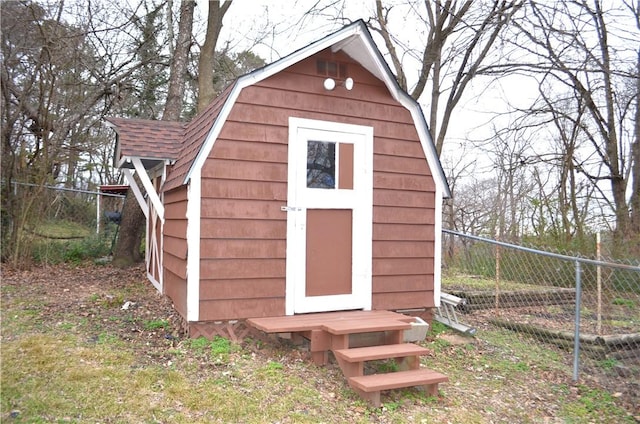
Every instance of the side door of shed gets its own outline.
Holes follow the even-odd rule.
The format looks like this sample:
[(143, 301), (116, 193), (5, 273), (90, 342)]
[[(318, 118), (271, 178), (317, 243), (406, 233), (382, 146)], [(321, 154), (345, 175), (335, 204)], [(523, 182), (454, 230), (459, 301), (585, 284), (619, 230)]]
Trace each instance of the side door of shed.
[(287, 314), (357, 309), (371, 309), (372, 271), (372, 206), (373, 128), (324, 121), (290, 118), (289, 135), (288, 182), (287, 225), (287, 292), (286, 296)]

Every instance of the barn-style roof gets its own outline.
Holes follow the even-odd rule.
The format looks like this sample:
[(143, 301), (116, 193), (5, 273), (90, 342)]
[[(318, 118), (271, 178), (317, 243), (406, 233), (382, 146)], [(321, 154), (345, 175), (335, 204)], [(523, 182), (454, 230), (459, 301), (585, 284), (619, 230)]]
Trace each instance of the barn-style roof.
[[(243, 89), (267, 78), (329, 47), (334, 52), (342, 51), (360, 64), (385, 84), (393, 97), (411, 112), (424, 152), (438, 188), (446, 198), (450, 195), (449, 188), (422, 111), (418, 103), (400, 88), (393, 74), (382, 56), (365, 24), (361, 19), (336, 32), (292, 53), (285, 57), (264, 67), (240, 77), (213, 101), (208, 107), (186, 126), (173, 122), (173, 126), (162, 124), (158, 125), (159, 121), (143, 121), (137, 120), (135, 129), (125, 119), (109, 118), (118, 134), (118, 145), (116, 161), (123, 168), (130, 160), (130, 154), (142, 159), (158, 158), (159, 152), (150, 153), (155, 149), (159, 150), (154, 142), (160, 142), (167, 161), (174, 164), (161, 190), (167, 191), (188, 183), (193, 174), (202, 167), (218, 136), (236, 100)], [(175, 142), (168, 141), (167, 136), (176, 137)], [(183, 129), (182, 136), (179, 128)]]

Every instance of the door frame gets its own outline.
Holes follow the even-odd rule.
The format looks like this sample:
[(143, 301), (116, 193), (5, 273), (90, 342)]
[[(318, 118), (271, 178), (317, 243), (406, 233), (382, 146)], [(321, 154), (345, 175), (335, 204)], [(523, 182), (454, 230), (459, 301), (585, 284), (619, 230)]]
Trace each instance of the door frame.
[[(373, 127), (291, 117), (289, 121), (288, 160), (288, 184), (287, 205), (282, 208), (287, 214), (286, 282), (285, 309), (286, 314), (352, 309), (370, 310), (372, 306), (372, 257), (373, 173)], [(353, 209), (352, 238), (352, 283), (353, 291), (351, 295), (318, 296), (312, 299), (304, 295), (306, 264), (306, 209), (309, 204), (312, 209), (336, 209), (341, 207), (330, 201), (324, 204), (322, 192), (314, 193), (313, 200), (305, 199), (306, 177), (306, 143), (301, 143), (300, 138), (308, 139), (317, 136), (325, 141), (354, 142), (354, 192), (337, 193), (337, 198), (343, 198), (349, 206), (344, 209)], [(304, 166), (299, 162), (304, 159)], [(304, 298), (304, 306), (300, 301)]]

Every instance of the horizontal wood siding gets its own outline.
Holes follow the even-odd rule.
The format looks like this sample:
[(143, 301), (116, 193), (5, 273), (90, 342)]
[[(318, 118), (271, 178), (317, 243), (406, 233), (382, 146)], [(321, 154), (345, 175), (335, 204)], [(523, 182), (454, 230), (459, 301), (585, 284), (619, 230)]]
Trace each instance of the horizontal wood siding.
[[(433, 262), (434, 182), (422, 151), (410, 113), (391, 97), (384, 84), (344, 54), (326, 51), (299, 63), (241, 92), (202, 170), (200, 320), (221, 320), (263, 316), (285, 315), (286, 213), (279, 209), (286, 204), (288, 167), (287, 163), (288, 119), (292, 117), (374, 126), (374, 149), (373, 302), (376, 309), (398, 309), (432, 306)], [(324, 76), (315, 75), (317, 56), (348, 63), (348, 74), (356, 82), (352, 91), (339, 87), (329, 92), (323, 89)]]
[(176, 310), (186, 319), (187, 315), (187, 283), (186, 278), (187, 256), (187, 243), (186, 238), (187, 222), (186, 218), (187, 198), (187, 186), (182, 186), (164, 193), (165, 216), (163, 250), (163, 291), (173, 302)]
[(248, 318), (278, 316), (284, 316), (285, 302), (284, 297), (272, 298), (256, 298), (251, 298), (228, 300), (201, 300), (200, 305), (200, 321), (235, 320), (240, 316)]
[(185, 319), (187, 318), (187, 286), (185, 278), (183, 276), (177, 275), (165, 268), (164, 271), (164, 293), (172, 300), (174, 307), (179, 314)]

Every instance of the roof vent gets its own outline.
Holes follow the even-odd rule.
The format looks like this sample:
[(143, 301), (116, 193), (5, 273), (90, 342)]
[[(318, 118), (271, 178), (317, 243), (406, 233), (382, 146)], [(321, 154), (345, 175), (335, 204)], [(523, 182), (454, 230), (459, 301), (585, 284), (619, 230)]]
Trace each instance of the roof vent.
[(335, 61), (331, 61), (323, 59), (317, 59), (317, 74), (323, 76), (331, 77), (341, 79), (347, 78), (347, 64)]

